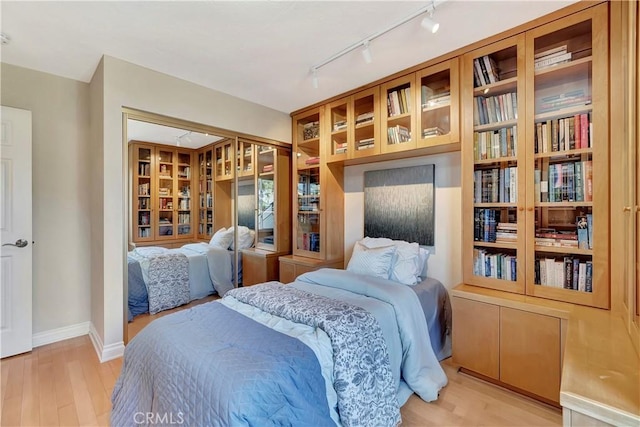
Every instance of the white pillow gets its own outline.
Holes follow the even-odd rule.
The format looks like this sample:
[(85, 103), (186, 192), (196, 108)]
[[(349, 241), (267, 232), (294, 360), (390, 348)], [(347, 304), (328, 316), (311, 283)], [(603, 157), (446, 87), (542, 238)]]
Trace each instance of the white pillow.
[[(255, 231), (250, 229), (245, 226), (238, 226), (238, 238), (237, 236), (238, 246), (239, 250), (251, 248), (253, 246), (255, 237)], [(230, 247), (231, 250), (234, 250), (235, 244), (233, 240), (233, 234), (234, 226), (228, 229), (231, 230), (232, 236)]]
[(421, 270), (419, 277), (423, 279), (427, 277), (428, 263), (427, 263), (430, 253), (428, 249), (420, 247), (419, 259)]
[(209, 243), (212, 246), (216, 246), (225, 249), (229, 249), (229, 248), (233, 241), (233, 228), (228, 229), (222, 228), (215, 232), (211, 239)]
[(358, 242), (356, 242), (352, 256), (346, 270), (361, 274), (388, 279), (391, 266), (391, 262), (396, 249), (394, 245), (384, 247), (368, 248)]
[(392, 263), (392, 267), (389, 278), (392, 280), (405, 285), (415, 285), (419, 280), (419, 276), (422, 270), (419, 260), (419, 247), (418, 243), (410, 243), (403, 241), (393, 241), (396, 247), (396, 251)]
[(414, 285), (420, 281), (420, 276), (423, 265), (420, 260), (420, 248), (418, 243), (410, 243), (403, 241), (393, 240), (386, 238), (374, 238), (366, 237), (359, 242), (369, 248), (374, 248), (393, 245), (397, 248), (393, 258), (390, 272), (389, 279), (396, 282), (407, 285)]

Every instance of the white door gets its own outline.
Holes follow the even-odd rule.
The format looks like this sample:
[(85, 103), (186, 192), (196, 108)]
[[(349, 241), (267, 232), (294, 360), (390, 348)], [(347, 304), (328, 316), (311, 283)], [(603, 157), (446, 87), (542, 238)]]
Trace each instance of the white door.
[(2, 244), (0, 254), (0, 358), (30, 351), (32, 347), (32, 179), (31, 168), (32, 141), (31, 137), (32, 127), (32, 120), (30, 111), (1, 106), (0, 175), (0, 240)]

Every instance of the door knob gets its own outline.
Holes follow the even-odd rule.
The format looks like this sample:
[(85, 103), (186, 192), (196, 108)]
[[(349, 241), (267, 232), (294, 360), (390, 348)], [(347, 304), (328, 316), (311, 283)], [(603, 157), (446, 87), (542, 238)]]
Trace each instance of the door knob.
[(15, 246), (19, 248), (23, 248), (27, 246), (29, 242), (23, 239), (19, 239), (14, 243), (7, 243), (2, 245), (3, 247), (6, 246)]

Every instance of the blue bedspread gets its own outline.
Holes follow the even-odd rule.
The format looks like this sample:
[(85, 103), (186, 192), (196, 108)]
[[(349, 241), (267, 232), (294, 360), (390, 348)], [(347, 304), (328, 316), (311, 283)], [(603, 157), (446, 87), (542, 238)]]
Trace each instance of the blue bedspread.
[(149, 312), (148, 294), (141, 270), (140, 263), (132, 257), (128, 256), (128, 320), (132, 321), (134, 316)]
[(123, 366), (112, 396), (113, 407), (111, 417), (111, 426), (130, 426), (143, 419), (138, 413), (153, 412), (154, 420), (175, 420), (183, 420), (182, 425), (197, 426), (262, 426), (269, 425), (322, 426), (335, 425), (329, 415), (324, 382), (318, 362), (311, 349), (298, 340), (259, 324), (217, 302), (211, 302), (155, 320), (138, 334), (126, 347)]

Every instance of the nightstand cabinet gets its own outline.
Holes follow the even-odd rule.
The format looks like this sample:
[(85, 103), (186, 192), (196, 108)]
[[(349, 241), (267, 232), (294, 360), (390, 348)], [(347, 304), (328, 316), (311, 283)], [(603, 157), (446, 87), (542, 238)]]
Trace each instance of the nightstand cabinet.
[(344, 265), (344, 261), (342, 259), (336, 260), (321, 260), (291, 255), (279, 257), (280, 268), (279, 275), (279, 281), (283, 283), (292, 283), (300, 275), (304, 273), (317, 270), (321, 268), (331, 268), (342, 269)]

